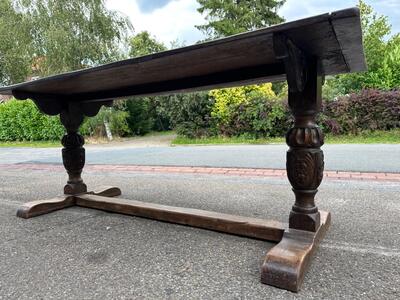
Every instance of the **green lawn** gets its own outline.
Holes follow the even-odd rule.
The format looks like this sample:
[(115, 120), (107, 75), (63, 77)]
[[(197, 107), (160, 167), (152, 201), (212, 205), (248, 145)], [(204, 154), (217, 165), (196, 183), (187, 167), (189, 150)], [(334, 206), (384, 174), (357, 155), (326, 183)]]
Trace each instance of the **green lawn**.
[[(41, 148), (62, 147), (61, 141), (26, 141), (4, 142), (0, 142), (0, 148), (9, 147), (26, 147)], [(163, 136), (174, 135), (174, 131), (163, 131), (161, 132), (151, 132), (147, 134), (141, 138), (146, 138), (146, 137), (150, 138), (154, 137)], [(104, 144), (108, 142), (106, 138), (97, 139), (99, 138), (91, 138), (85, 137), (85, 144)], [(122, 141), (124, 140), (117, 137), (113, 141)]]
[[(327, 135), (325, 138), (325, 143), (328, 144), (400, 144), (400, 129), (389, 131), (384, 131), (364, 132), (358, 135), (339, 135), (341, 136)], [(270, 138), (254, 139), (243, 137), (213, 137), (196, 139), (192, 139), (179, 136), (172, 140), (172, 145), (218, 145), (241, 144), (280, 144), (285, 143), (285, 139), (283, 137), (277, 138)], [(26, 141), (21, 142), (0, 142), (0, 147), (34, 147), (38, 148), (61, 147), (60, 141), (36, 141), (32, 142)], [(169, 131), (167, 132), (151, 133), (147, 135), (148, 137), (166, 135), (173, 135), (173, 132)]]
[[(375, 144), (379, 143), (388, 144), (400, 144), (400, 129), (387, 131), (364, 132), (358, 135), (342, 135), (338, 136), (330, 135), (326, 135), (325, 140), (325, 144)], [(266, 144), (285, 143), (285, 138), (271, 138), (253, 139), (237, 137), (215, 137), (195, 139), (191, 139), (184, 137), (178, 137), (172, 141), (172, 145), (208, 145), (231, 144)]]
[(61, 142), (59, 141), (18, 141), (16, 142), (0, 142), (0, 147), (25, 147), (44, 148), (59, 147), (61, 146)]
[(342, 135), (338, 136), (328, 135), (326, 137), (326, 143), (331, 144), (400, 144), (400, 128), (395, 130), (387, 131), (380, 131), (364, 132), (358, 135)]
[(184, 137), (179, 136), (172, 141), (172, 145), (207, 145), (230, 144), (264, 144), (281, 143), (285, 142), (284, 138), (268, 138), (253, 139), (242, 137), (218, 137), (200, 138), (192, 139)]

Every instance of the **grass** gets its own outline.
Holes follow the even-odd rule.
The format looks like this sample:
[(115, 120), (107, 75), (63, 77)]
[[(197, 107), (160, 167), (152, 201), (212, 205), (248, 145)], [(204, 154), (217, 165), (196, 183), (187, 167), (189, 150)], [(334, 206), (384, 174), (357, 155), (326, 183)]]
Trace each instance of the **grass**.
[[(60, 139), (55, 141), (20, 141), (4, 142), (0, 141), (0, 148), (14, 148), (19, 147), (40, 148), (47, 148), (58, 147), (56, 148), (62, 147)], [(90, 137), (85, 137), (85, 144), (106, 144), (110, 142), (106, 138)], [(151, 132), (140, 138), (175, 135), (174, 131), (163, 131), (161, 132)], [(113, 141), (119, 142), (123, 142), (126, 140), (132, 140), (132, 138), (127, 139), (115, 137)]]
[(331, 144), (400, 144), (400, 129), (397, 129), (389, 131), (366, 131), (361, 133), (357, 135), (339, 135), (341, 136), (327, 135), (326, 138), (326, 143)]
[(60, 141), (17, 141), (13, 142), (0, 142), (0, 148), (13, 147), (28, 147), (41, 148), (45, 148), (60, 147), (61, 143)]
[(216, 137), (200, 138), (192, 139), (184, 137), (179, 136), (172, 141), (172, 145), (203, 145), (234, 144), (263, 144), (280, 143), (284, 143), (284, 138), (266, 138), (254, 139), (243, 137)]
[[(363, 132), (358, 135), (343, 135), (337, 136), (326, 134), (325, 141), (326, 144), (400, 144), (400, 129), (388, 131), (381, 131)], [(236, 145), (240, 144), (244, 145), (249, 144), (249, 145), (270, 144), (280, 144), (285, 143), (285, 139), (283, 137), (273, 138), (267, 138), (253, 139), (246, 137), (215, 137), (192, 139), (179, 136), (172, 141), (172, 145), (229, 145), (231, 144)], [(0, 142), (0, 147), (27, 147), (42, 148), (61, 147), (60, 141), (23, 141), (21, 142)], [(170, 131), (165, 132), (153, 132), (146, 135), (147, 137), (156, 136), (173, 135), (174, 133)], [(95, 144), (98, 142), (87, 139), (88, 144)], [(103, 143), (108, 143), (105, 139)]]
[[(400, 129), (389, 131), (383, 131), (363, 132), (358, 135), (341, 135), (337, 136), (333, 135), (326, 135), (325, 140), (325, 144), (400, 144)], [(226, 144), (224, 145), (235, 144), (268, 144), (285, 143), (285, 139), (283, 137), (275, 138), (268, 138), (254, 139), (242, 137), (225, 137), (217, 136), (219, 137), (200, 138), (192, 139), (179, 136), (172, 141), (172, 145), (219, 145)]]

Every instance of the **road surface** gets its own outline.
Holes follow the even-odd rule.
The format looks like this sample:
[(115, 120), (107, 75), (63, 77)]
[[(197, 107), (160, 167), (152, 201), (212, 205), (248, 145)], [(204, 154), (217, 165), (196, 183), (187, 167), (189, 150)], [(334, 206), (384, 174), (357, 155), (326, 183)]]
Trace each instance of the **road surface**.
[[(144, 147), (122, 146), (86, 146), (87, 164), (112, 164), (188, 166), (234, 167), (257, 168), (285, 169), (287, 145), (254, 145), (226, 146), (212, 146)], [(325, 170), (340, 171), (383, 172), (400, 173), (400, 145), (375, 144), (371, 145), (364, 145), (353, 144), (349, 145), (323, 145), (325, 156)], [(60, 149), (54, 148), (43, 149), (23, 148), (0, 148), (0, 164), (33, 162), (38, 163), (61, 163)]]

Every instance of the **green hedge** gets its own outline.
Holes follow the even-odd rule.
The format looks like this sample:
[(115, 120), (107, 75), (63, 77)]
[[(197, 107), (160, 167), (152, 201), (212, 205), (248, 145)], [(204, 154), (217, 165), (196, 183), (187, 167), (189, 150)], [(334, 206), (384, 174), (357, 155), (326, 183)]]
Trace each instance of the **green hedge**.
[(382, 91), (374, 89), (368, 89), (360, 92), (351, 94), (340, 98), (334, 101), (324, 103), (323, 111), (320, 117), (320, 123), (326, 132), (330, 132), (334, 134), (357, 134), (363, 131), (386, 130), (391, 130), (396, 128), (400, 128), (400, 90), (386, 91)]
[(45, 115), (40, 112), (32, 101), (22, 101), (12, 100), (2, 104), (0, 104), (0, 141), (27, 141), (50, 140), (57, 140), (61, 138), (64, 133), (64, 129), (58, 117), (50, 117)]
[[(194, 138), (220, 135), (224, 136), (270, 137), (282, 137), (291, 125), (292, 119), (286, 101), (264, 96), (259, 94), (250, 93), (239, 103), (232, 101), (224, 101), (226, 115), (221, 123), (221, 116), (215, 113), (216, 104), (215, 95), (204, 93), (197, 93), (138, 99), (126, 102), (126, 107), (114, 108), (103, 108), (95, 118), (88, 118), (84, 123), (81, 129), (82, 135), (104, 135), (104, 119), (109, 122), (113, 135), (120, 136), (129, 136), (133, 134), (143, 134), (155, 129), (155, 124), (161, 124), (160, 128), (173, 127), (179, 135)], [(400, 91), (365, 90), (359, 93), (349, 95), (336, 100), (324, 103), (323, 110), (319, 117), (319, 123), (326, 133), (339, 134), (355, 134), (367, 130), (388, 130), (400, 128)], [(32, 101), (20, 101), (12, 100), (4, 104), (0, 104), (0, 141), (20, 141), (59, 140), (65, 131), (58, 117), (49, 117), (39, 112), (35, 105)]]
[[(213, 115), (214, 105), (206, 98), (201, 101), (196, 101), (196, 105), (189, 105), (192, 101), (183, 98), (172, 107), (177, 121), (172, 123), (180, 135), (192, 138), (197, 138), (216, 135), (235, 137), (243, 136), (250, 137), (282, 137), (291, 125), (292, 119), (286, 100), (280, 100), (251, 95), (239, 103), (232, 101), (224, 101), (227, 103), (223, 123), (218, 116)], [(337, 134), (357, 134), (364, 131), (389, 130), (400, 128), (400, 90), (386, 91), (371, 89), (348, 95), (332, 101), (325, 101), (318, 122), (326, 133)], [(208, 120), (201, 123), (201, 130), (199, 130), (199, 120)], [(209, 95), (209, 99), (213, 99), (213, 95)]]

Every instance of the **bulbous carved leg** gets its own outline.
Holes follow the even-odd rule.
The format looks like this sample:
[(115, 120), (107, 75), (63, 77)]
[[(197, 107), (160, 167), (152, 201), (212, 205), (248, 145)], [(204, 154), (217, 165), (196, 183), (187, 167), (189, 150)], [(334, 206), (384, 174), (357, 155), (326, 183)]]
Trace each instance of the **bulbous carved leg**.
[(64, 188), (64, 195), (53, 199), (34, 201), (25, 204), (17, 211), (17, 216), (26, 219), (76, 205), (79, 205), (76, 200), (78, 196), (84, 194), (97, 195), (105, 197), (115, 197), (121, 195), (121, 190), (116, 187), (104, 187), (98, 190), (87, 192), (87, 187), (83, 181), (81, 175), (85, 162), (84, 138), (79, 134), (78, 130), (84, 119), (84, 115), (89, 116), (95, 116), (102, 105), (111, 105), (110, 101), (90, 103), (68, 102), (41, 102), (35, 101), (38, 107), (45, 113), (52, 115), (60, 113), (60, 119), (67, 132), (63, 137), (61, 142), (64, 147), (62, 150), (63, 163), (69, 177), (67, 183)]
[(286, 137), (287, 143), (290, 148), (287, 153), (287, 170), (288, 178), (292, 186), (296, 201), (291, 210), (289, 220), (289, 228), (316, 232), (320, 225), (320, 214), (314, 200), (317, 190), (323, 178), (324, 160), (323, 152), (320, 148), (324, 143), (322, 131), (315, 123), (315, 115), (309, 116), (303, 116), (295, 115), (295, 124), (293, 128), (289, 130)]
[(64, 194), (73, 195), (87, 192), (87, 185), (82, 181), (81, 175), (85, 162), (85, 149), (83, 148), (84, 142), (83, 136), (78, 133), (78, 130), (83, 121), (83, 114), (81, 110), (71, 103), (67, 109), (61, 112), (60, 117), (61, 121), (68, 132), (63, 136), (62, 141), (63, 148), (62, 153), (63, 162), (64, 166), (67, 171), (69, 178), (64, 188)]
[(87, 188), (86, 184), (82, 181), (81, 175), (85, 162), (85, 149), (83, 148), (84, 142), (84, 138), (78, 133), (71, 132), (73, 133), (67, 133), (62, 139), (62, 143), (64, 147), (62, 150), (62, 154), (63, 162), (64, 166), (67, 171), (69, 178), (64, 188), (64, 194), (69, 194), (69, 195), (87, 192)]
[(321, 108), (321, 93), (323, 81), (323, 72), (319, 58), (312, 56), (305, 52), (286, 36), (282, 34), (274, 34), (274, 49), (277, 57), (284, 63), (287, 76), (289, 91), (288, 103), (294, 118), (294, 127), (287, 132), (286, 140), (289, 147), (287, 154), (287, 173), (295, 195), (296, 199), (289, 216), (289, 227), (284, 233), (281, 241), (268, 252), (261, 268), (261, 282), (296, 292), (301, 288), (305, 273), (311, 261), (312, 255), (318, 246), (330, 224), (330, 213), (318, 211), (314, 199), (323, 176), (324, 163), (323, 154), (320, 148), (323, 144), (323, 135), (321, 130), (316, 124), (316, 116)]

